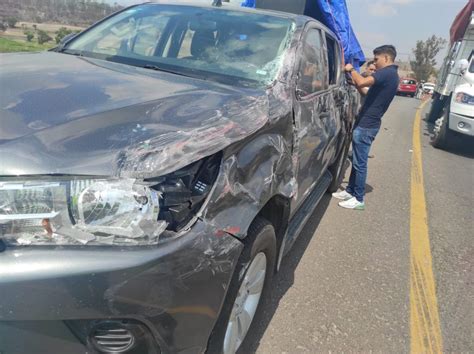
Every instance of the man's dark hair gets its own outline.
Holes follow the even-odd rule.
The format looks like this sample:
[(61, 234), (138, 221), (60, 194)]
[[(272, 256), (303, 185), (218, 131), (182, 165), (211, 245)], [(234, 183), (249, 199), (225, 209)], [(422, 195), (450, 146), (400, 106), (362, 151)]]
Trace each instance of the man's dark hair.
[(371, 60), (367, 62), (366, 66), (369, 67), (371, 65), (375, 64), (374, 60)]
[(373, 52), (374, 55), (385, 55), (389, 56), (394, 62), (397, 55), (396, 48), (392, 45), (383, 45), (374, 49)]

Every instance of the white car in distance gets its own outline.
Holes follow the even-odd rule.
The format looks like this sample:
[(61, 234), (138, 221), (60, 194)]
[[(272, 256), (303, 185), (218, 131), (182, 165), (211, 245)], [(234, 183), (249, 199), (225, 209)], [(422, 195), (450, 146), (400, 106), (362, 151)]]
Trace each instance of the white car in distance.
[(428, 83), (424, 83), (422, 86), (423, 93), (432, 94), (434, 93), (435, 84), (434, 83), (426, 82)]

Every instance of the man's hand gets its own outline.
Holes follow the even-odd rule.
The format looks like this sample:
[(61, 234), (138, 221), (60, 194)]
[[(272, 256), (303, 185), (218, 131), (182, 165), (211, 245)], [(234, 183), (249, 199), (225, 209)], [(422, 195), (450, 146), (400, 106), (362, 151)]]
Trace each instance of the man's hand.
[(346, 64), (344, 69), (345, 69), (346, 72), (349, 72), (353, 70), (354, 68), (352, 64)]
[(345, 72), (350, 72), (350, 75), (356, 87), (359, 89), (372, 86), (375, 82), (375, 81), (372, 75), (366, 78), (362, 77), (354, 68), (352, 64), (346, 64), (344, 68)]

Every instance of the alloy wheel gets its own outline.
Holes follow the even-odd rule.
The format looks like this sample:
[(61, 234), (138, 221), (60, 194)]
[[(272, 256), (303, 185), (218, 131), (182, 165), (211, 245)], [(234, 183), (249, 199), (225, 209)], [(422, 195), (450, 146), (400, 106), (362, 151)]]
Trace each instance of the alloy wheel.
[(267, 268), (267, 258), (264, 252), (259, 252), (252, 261), (247, 271), (240, 287), (231, 312), (225, 335), (223, 352), (226, 354), (233, 354), (238, 350), (244, 339), (254, 318), (262, 293), (265, 281)]

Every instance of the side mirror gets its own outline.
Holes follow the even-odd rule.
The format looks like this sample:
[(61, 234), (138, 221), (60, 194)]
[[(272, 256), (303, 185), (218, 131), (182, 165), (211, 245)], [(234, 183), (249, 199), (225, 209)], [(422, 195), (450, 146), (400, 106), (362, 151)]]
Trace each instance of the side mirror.
[(469, 66), (469, 63), (467, 59), (462, 59), (457, 62), (457, 65), (461, 72), (462, 72), (466, 71)]
[(306, 96), (308, 94), (305, 91), (299, 88), (297, 88), (296, 91), (296, 96), (298, 100), (299, 98), (299, 100)]

